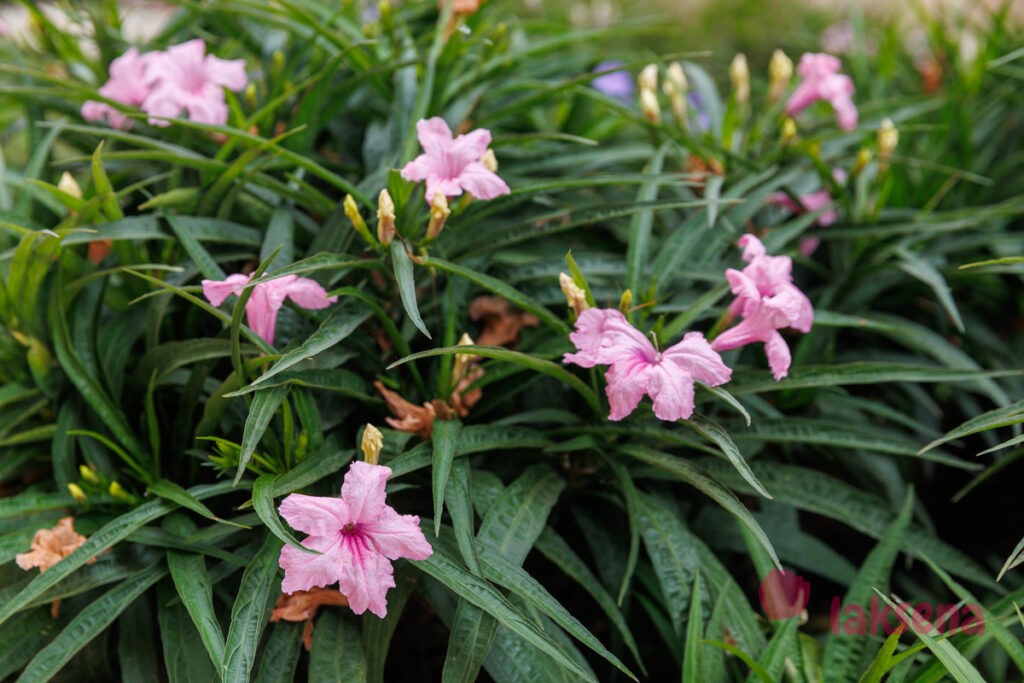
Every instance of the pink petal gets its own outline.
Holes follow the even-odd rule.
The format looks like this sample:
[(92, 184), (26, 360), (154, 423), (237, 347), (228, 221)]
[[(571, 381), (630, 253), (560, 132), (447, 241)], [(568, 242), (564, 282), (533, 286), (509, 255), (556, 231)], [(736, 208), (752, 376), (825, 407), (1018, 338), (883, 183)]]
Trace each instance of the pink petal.
[(609, 368), (605, 375), (606, 383), (606, 395), (609, 399), (610, 409), (609, 419), (613, 421), (619, 421), (633, 412), (649, 388), (652, 364), (636, 357), (627, 357)]
[(414, 182), (426, 180), (431, 177), (440, 178), (440, 169), (437, 159), (427, 154), (421, 154), (404, 166), (401, 171), (401, 175), (404, 179), (409, 180)]
[(248, 81), (246, 74), (246, 68), (245, 61), (241, 59), (231, 60), (224, 60), (212, 55), (204, 57), (203, 69), (208, 79), (219, 86), (226, 87), (231, 90), (238, 91), (244, 89)]
[(433, 117), (429, 119), (417, 121), (417, 136), (424, 151), (428, 156), (440, 158), (446, 153), (453, 142), (452, 132), (442, 117)]
[(852, 131), (856, 128), (858, 121), (858, 110), (849, 97), (833, 98), (832, 103), (836, 116), (839, 127), (846, 132)]
[(795, 116), (820, 99), (816, 83), (802, 82), (795, 88), (786, 105), (786, 113), (790, 116)]
[(732, 293), (737, 297), (729, 311), (734, 315), (742, 314), (751, 315), (761, 301), (761, 294), (754, 280), (745, 273), (729, 268), (726, 272), (726, 278), (730, 285)]
[(276, 329), (276, 319), (285, 297), (285, 293), (269, 286), (273, 281), (255, 286), (246, 305), (246, 319), (249, 326), (255, 333), (269, 344), (273, 346)]
[[(805, 257), (811, 257), (820, 245), (820, 238), (814, 237), (807, 237), (800, 240), (799, 245), (800, 254)], [(830, 212), (822, 216), (823, 219), (825, 215), (831, 214), (834, 218), (834, 212)], [(824, 224), (820, 218), (818, 223)]]
[(169, 126), (170, 122), (161, 119), (174, 118), (178, 116), (182, 108), (172, 88), (156, 88), (139, 107), (150, 116), (148, 123), (155, 126), (164, 127)]
[(226, 104), (220, 87), (207, 83), (202, 96), (183, 97), (179, 100), (189, 116), (190, 120), (200, 123), (215, 125), (226, 125), (229, 115), (229, 110)]
[(767, 341), (765, 345), (765, 349), (768, 360), (774, 379), (779, 380), (787, 376), (791, 361), (791, 355), (787, 344), (781, 334), (775, 332)]
[(384, 466), (370, 464), (363, 461), (354, 461), (345, 476), (342, 488), (342, 497), (348, 507), (353, 522), (368, 524), (375, 522), (385, 508), (385, 489), (386, 481), (391, 473), (391, 469)]
[(82, 105), (81, 112), (82, 117), (87, 121), (101, 121), (106, 119), (108, 113), (114, 110), (108, 105), (100, 102), (89, 100)]
[(728, 382), (731, 377), (731, 370), (725, 363), (700, 332), (688, 332), (681, 341), (665, 350), (662, 354), (661, 366), (665, 367), (667, 372), (672, 373), (679, 379), (685, 374), (691, 383), (693, 377), (709, 386), (717, 386)]
[(453, 139), (448, 148), (448, 154), (457, 165), (464, 166), (470, 163), (479, 161), (486, 152), (491, 142), (491, 132), (486, 129), (476, 129)]
[(576, 364), (582, 367), (592, 367), (597, 364), (610, 364), (630, 356), (640, 356), (652, 362), (656, 355), (656, 351), (651, 342), (638, 330), (632, 326), (621, 312), (615, 309), (605, 309), (591, 308), (582, 312), (576, 322), (576, 331), (570, 334), (570, 339), (579, 351), (575, 354), (564, 354), (563, 362)]
[(250, 276), (241, 274), (232, 274), (222, 281), (204, 280), (201, 282), (204, 295), (213, 306), (220, 306), (227, 298), (230, 294), (235, 294), (243, 288), (250, 280)]
[(744, 318), (741, 322), (717, 336), (711, 344), (714, 351), (724, 351), (741, 347), (752, 343), (765, 341), (777, 331), (771, 325), (765, 326), (763, 320), (759, 320), (756, 316)]
[(838, 72), (841, 67), (841, 61), (835, 56), (825, 53), (804, 53), (798, 63), (797, 70), (801, 77), (808, 79), (818, 79), (823, 78)]
[(766, 255), (766, 250), (761, 241), (753, 234), (747, 233), (740, 237), (737, 243), (739, 247), (743, 249), (743, 259), (748, 262), (752, 261), (756, 257)]
[(289, 545), (283, 546), (279, 558), (279, 566), (286, 572), (281, 587), (283, 593), (290, 593), (300, 590), (308, 590), (314, 587), (324, 587), (338, 582), (342, 574), (342, 564), (345, 560), (336, 536), (312, 536), (303, 541), (304, 546), (320, 551), (320, 555), (305, 552)]
[(278, 509), (280, 514), (292, 528), (313, 536), (325, 536), (338, 533), (352, 519), (345, 501), (338, 498), (314, 496), (299, 494), (290, 494), (281, 503)]
[(487, 169), (483, 162), (475, 161), (465, 166), (458, 178), (459, 182), (464, 189), (476, 197), (483, 200), (489, 200), (501, 195), (509, 194), (510, 190), (507, 184), (495, 173)]
[(419, 517), (414, 515), (401, 515), (389, 506), (385, 506), (376, 520), (363, 525), (363, 530), (377, 551), (389, 559), (409, 558), (415, 560), (423, 560), (432, 555), (433, 550), (419, 526)]
[(431, 176), (426, 179), (425, 198), (431, 198), (438, 192), (449, 198), (459, 196), (464, 192), (458, 178), (449, 178), (441, 176)]
[(667, 363), (652, 367), (649, 379), (649, 393), (653, 400), (653, 407), (655, 416), (662, 420), (671, 421), (682, 419), (687, 419), (692, 415), (694, 407), (694, 384), (692, 378), (671, 368)]
[(388, 589), (395, 586), (392, 564), (386, 557), (371, 547), (366, 538), (359, 534), (344, 535), (340, 547), (341, 561), (339, 575), (339, 589), (348, 599), (350, 607), (355, 614), (361, 614), (368, 609), (373, 613), (382, 618), (387, 614), (386, 596)]
[(337, 301), (337, 296), (327, 297), (327, 291), (317, 282), (309, 278), (297, 277), (285, 289), (287, 296), (298, 305), (307, 309), (322, 309)]

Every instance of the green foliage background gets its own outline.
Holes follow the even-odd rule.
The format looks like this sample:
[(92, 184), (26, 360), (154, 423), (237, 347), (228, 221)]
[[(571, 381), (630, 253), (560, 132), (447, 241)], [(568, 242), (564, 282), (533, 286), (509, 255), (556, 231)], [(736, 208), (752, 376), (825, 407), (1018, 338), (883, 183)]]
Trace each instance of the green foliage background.
[[(519, 680), (852, 681), (1019, 680), (1023, 666), (1016, 516), (971, 516), (980, 499), (1009, 495), (1021, 447), (1020, 238), (1022, 182), (1020, 31), (997, 14), (984, 30), (921, 19), (943, 80), (928, 93), (897, 29), (869, 23), (858, 28), (877, 48), (844, 58), (857, 83), (860, 127), (840, 134), (826, 107), (802, 114), (796, 140), (782, 140), (782, 105), (766, 103), (765, 62), (752, 59), (753, 96), (744, 106), (708, 74), (726, 74), (727, 53), (656, 56), (636, 42), (665, 38), (666, 27), (626, 22), (608, 29), (573, 29), (490, 4), (444, 39), (449, 15), (428, 2), (386, 7), (372, 20), (355, 3), (219, 1), (185, 3), (147, 50), (202, 36), (218, 57), (246, 59), (252, 87), (230, 100), (226, 127), (180, 121), (159, 130), (137, 114), (130, 132), (84, 123), (78, 113), (126, 47), (114, 2), (94, 2), (65, 8), (97, 38), (95, 54), (30, 4), (35, 46), (2, 39), (0, 242), (0, 677), (149, 680)], [(498, 294), (539, 319), (514, 349), (481, 346), (483, 399), (464, 421), (438, 421), (431, 440), (387, 429), (382, 463), (393, 468), (388, 503), (420, 518), (436, 553), (427, 561), (398, 563), (387, 619), (323, 608), (308, 655), (301, 649), (301, 624), (267, 621), (280, 590), (279, 549), (294, 540), (275, 507), (291, 491), (334, 496), (366, 422), (382, 426), (389, 412), (371, 384), (380, 379), (415, 404), (450, 395), (457, 338), (478, 332), (467, 307), (478, 294)], [(695, 419), (673, 425), (655, 420), (646, 405), (620, 424), (607, 421), (601, 373), (562, 366), (572, 320), (556, 281), (569, 253), (597, 303), (612, 306), (630, 289), (632, 322), (668, 345), (689, 329), (712, 330), (730, 300), (723, 270), (740, 265), (736, 239), (752, 229), (762, 234), (770, 252), (795, 255), (795, 278), (817, 309), (813, 332), (791, 340), (794, 362), (788, 379), (772, 380), (759, 347), (725, 354), (735, 378), (721, 390), (698, 389)], [(395, 172), (418, 152), (414, 122), (435, 114), (454, 125), (489, 128), (511, 196), (456, 204), (442, 237), (428, 244), (422, 190)], [(826, 618), (830, 590), (847, 604), (866, 604), (878, 593), (934, 604), (964, 601), (984, 606), (985, 633), (876, 638), (833, 636)], [(670, 120), (649, 124), (637, 107), (594, 91), (592, 67), (611, 53), (631, 68), (681, 59), (712, 125), (705, 131)], [(213, 309), (198, 284), (248, 267), (265, 280), (292, 272), (316, 279), (341, 299), (327, 311), (282, 310), (274, 349), (243, 325), (244, 299)], [(809, 621), (770, 622), (757, 606), (757, 583), (777, 565), (803, 573), (816, 588)], [(23, 572), (12, 562), (33, 536), (71, 511), (88, 542), (46, 573)], [(386, 186), (396, 200), (400, 239), (389, 249), (361, 241), (340, 206), (350, 193), (372, 227), (377, 193)], [(800, 195), (826, 184), (833, 191), (842, 219), (827, 229), (764, 203), (775, 191)], [(878, 161), (875, 133), (884, 116), (896, 122), (901, 140), (886, 170)], [(940, 498), (953, 481), (969, 531), (951, 532)], [(112, 239), (112, 254), (97, 266), (85, 258), (87, 243)], [(962, 56), (958, 37), (969, 28), (978, 36), (979, 54)], [(84, 189), (80, 200), (56, 188), (64, 170)], [(798, 256), (799, 240), (813, 234), (823, 244), (811, 257)], [(836, 185), (831, 168), (846, 168), (850, 180)], [(69, 483), (86, 491), (84, 504), (69, 496)]]

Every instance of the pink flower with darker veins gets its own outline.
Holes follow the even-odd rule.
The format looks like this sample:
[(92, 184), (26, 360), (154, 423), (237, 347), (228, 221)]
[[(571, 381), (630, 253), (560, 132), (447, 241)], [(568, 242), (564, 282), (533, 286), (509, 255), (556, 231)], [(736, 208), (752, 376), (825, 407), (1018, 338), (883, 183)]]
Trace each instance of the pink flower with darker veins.
[[(140, 55), (136, 47), (132, 47), (121, 56), (110, 63), (110, 79), (97, 91), (104, 97), (132, 107), (139, 107), (149, 95), (152, 89), (145, 83), (147, 66), (151, 59), (151, 53)], [(112, 127), (120, 129), (131, 128), (131, 119), (123, 113), (107, 104), (91, 100), (84, 103), (81, 110), (82, 117), (88, 121), (99, 121), (106, 119)]]
[(815, 102), (821, 100), (829, 102), (835, 111), (837, 122), (841, 129), (848, 132), (856, 127), (858, 119), (858, 111), (851, 98), (856, 88), (849, 76), (838, 73), (841, 66), (840, 60), (835, 56), (823, 53), (806, 53), (801, 57), (797, 70), (802, 80), (791, 96), (786, 106), (787, 113), (791, 116), (795, 116)]
[[(209, 124), (223, 124), (227, 122), (228, 114), (223, 88), (239, 91), (245, 88), (247, 81), (244, 60), (225, 60), (205, 53), (205, 42), (200, 38), (167, 48), (165, 52), (153, 53), (145, 75), (145, 84), (152, 89), (142, 104), (142, 109), (154, 117), (175, 118), (184, 110), (193, 121)], [(158, 126), (168, 126), (169, 122), (156, 118), (150, 118), (149, 123)]]
[(368, 609), (382, 619), (387, 613), (386, 596), (388, 589), (395, 586), (391, 561), (400, 558), (425, 560), (434, 552), (419, 526), (419, 517), (412, 515), (401, 515), (385, 503), (385, 483), (391, 472), (390, 468), (358, 461), (351, 465), (345, 477), (340, 498), (291, 494), (282, 501), (279, 511), (292, 527), (308, 534), (301, 544), (322, 554), (314, 555), (288, 545), (282, 549), (279, 562), (285, 573), (281, 591), (288, 593), (337, 583), (354, 613), (361, 614)]
[(699, 332), (690, 332), (678, 343), (661, 352), (616, 309), (591, 308), (581, 312), (576, 322), (576, 331), (569, 336), (579, 352), (564, 354), (563, 361), (588, 368), (597, 365), (609, 365), (606, 375), (606, 392), (611, 408), (609, 419), (617, 422), (632, 413), (645, 393), (652, 398), (654, 413), (659, 419), (671, 421), (690, 418), (694, 408), (694, 381), (700, 381), (710, 386), (722, 385), (730, 379), (731, 371)]
[(746, 234), (740, 238), (738, 245), (744, 249), (743, 258), (749, 264), (741, 271), (727, 269), (726, 276), (736, 297), (728, 309), (731, 315), (742, 315), (743, 319), (739, 324), (725, 331), (712, 342), (711, 347), (717, 351), (724, 351), (763, 341), (773, 377), (778, 381), (786, 376), (791, 362), (791, 355), (788, 346), (778, 330), (789, 327), (804, 333), (809, 332), (813, 322), (813, 309), (809, 300), (792, 282), (792, 260), (787, 256), (768, 256), (762, 243), (754, 235)]
[[(305, 309), (323, 309), (338, 300), (336, 296), (328, 297), (325, 289), (314, 280), (293, 275), (287, 275), (282, 277), (255, 285), (245, 308), (248, 325), (254, 332), (269, 344), (273, 345), (278, 312), (287, 297)], [(203, 294), (212, 305), (219, 306), (232, 294), (239, 294), (251, 279), (251, 275), (236, 274), (228, 276), (224, 281), (202, 280)]]
[(439, 116), (417, 122), (417, 135), (424, 152), (406, 165), (401, 171), (402, 178), (412, 181), (426, 180), (426, 198), (429, 203), (437, 191), (450, 198), (461, 195), (465, 191), (480, 199), (488, 200), (510, 192), (508, 185), (495, 173), (488, 169), (482, 160), (491, 142), (491, 133), (485, 129), (477, 129), (454, 138), (446, 122)]

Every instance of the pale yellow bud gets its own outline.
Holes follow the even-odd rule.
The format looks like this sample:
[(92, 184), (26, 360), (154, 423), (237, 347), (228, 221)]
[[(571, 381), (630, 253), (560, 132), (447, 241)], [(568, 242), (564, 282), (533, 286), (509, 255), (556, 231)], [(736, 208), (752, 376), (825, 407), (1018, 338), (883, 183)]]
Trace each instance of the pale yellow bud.
[(497, 172), (499, 166), (495, 155), (492, 149), (488, 148), (480, 160), (489, 171), (493, 172)]
[(652, 123), (657, 124), (661, 122), (661, 116), (660, 105), (656, 94), (653, 90), (641, 89), (639, 93), (641, 108), (646, 119)]
[(740, 104), (745, 104), (749, 101), (750, 93), (750, 81), (749, 70), (745, 54), (739, 52), (731, 62), (729, 69), (729, 73), (736, 102)]
[(256, 84), (253, 82), (249, 82), (246, 87), (244, 93), (245, 99), (249, 105), (255, 107), (256, 105), (256, 99), (257, 93)]
[(429, 222), (426, 235), (428, 239), (434, 239), (438, 237), (443, 229), (447, 218), (451, 212), (448, 206), (446, 196), (440, 192), (435, 192), (431, 205)]
[(622, 295), (618, 306), (618, 310), (624, 314), (628, 313), (632, 305), (632, 301), (633, 299), (632, 295), (631, 290), (627, 289)]
[(112, 481), (109, 486), (108, 489), (109, 494), (113, 497), (124, 502), (134, 503), (135, 501), (134, 497), (130, 494), (116, 481)]
[(379, 463), (379, 456), (383, 446), (383, 437), (381, 432), (373, 424), (367, 424), (364, 430), (360, 446), (364, 456), (364, 459), (367, 463), (375, 465)]
[(880, 157), (888, 158), (897, 145), (899, 140), (899, 134), (897, 129), (890, 118), (884, 118), (881, 124), (876, 137)]
[(74, 500), (80, 503), (86, 502), (87, 498), (85, 492), (81, 488), (81, 487), (74, 483), (68, 483), (67, 487), (70, 493)]
[(82, 464), (79, 468), (81, 479), (92, 484), (98, 484), (100, 480), (92, 469), (86, 465)]
[(378, 218), (377, 233), (377, 237), (380, 243), (384, 245), (390, 244), (396, 234), (395, 221), (395, 205), (387, 189), (382, 189), (379, 195), (377, 216)]
[(574, 314), (578, 317), (582, 311), (586, 310), (590, 307), (587, 301), (585, 292), (577, 285), (570, 276), (564, 273), (559, 273), (559, 282), (561, 290), (566, 298), (568, 306), (573, 310)]
[[(453, 379), (456, 384), (462, 380), (470, 364), (478, 360), (479, 356), (469, 353), (456, 353), (453, 368)], [(458, 343), (459, 346), (470, 346), (475, 344), (474, 340), (465, 332), (461, 337)]]
[(685, 95), (688, 89), (688, 84), (681, 64), (674, 62), (666, 69), (666, 77), (663, 87), (664, 92), (668, 95), (673, 115), (680, 124), (685, 128), (687, 123), (686, 116), (686, 100)]
[(793, 73), (793, 62), (782, 50), (776, 49), (773, 53), (769, 63), (769, 71), (770, 83), (769, 100), (773, 103), (778, 101), (785, 93)]
[(658, 80), (658, 69), (657, 65), (652, 63), (643, 68), (638, 77), (638, 86), (641, 91), (645, 90), (653, 92), (657, 90)]
[(855, 159), (855, 162), (851, 170), (852, 175), (858, 175), (867, 165), (871, 161), (872, 155), (869, 149), (862, 147), (858, 152)]
[(360, 213), (357, 203), (351, 194), (347, 194), (343, 203), (343, 210), (346, 216), (350, 221), (353, 227), (362, 238), (369, 244), (373, 244), (374, 240), (365, 222)]
[(58, 188), (65, 193), (79, 199), (83, 198), (82, 190), (74, 178), (69, 172), (64, 172), (58, 184)]
[(781, 135), (782, 141), (784, 144), (788, 144), (796, 138), (797, 134), (797, 127), (794, 119), (787, 117), (784, 121), (782, 126)]

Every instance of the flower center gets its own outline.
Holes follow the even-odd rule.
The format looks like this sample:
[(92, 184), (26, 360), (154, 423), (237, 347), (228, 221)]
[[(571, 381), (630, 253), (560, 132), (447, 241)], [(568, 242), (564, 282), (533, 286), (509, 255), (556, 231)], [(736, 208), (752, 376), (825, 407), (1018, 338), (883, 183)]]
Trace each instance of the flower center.
[(342, 527), (340, 532), (342, 535), (349, 536), (356, 535), (360, 533), (359, 525), (355, 522), (350, 522)]

